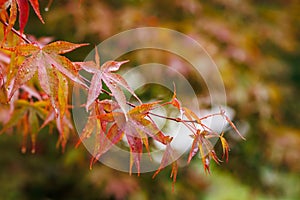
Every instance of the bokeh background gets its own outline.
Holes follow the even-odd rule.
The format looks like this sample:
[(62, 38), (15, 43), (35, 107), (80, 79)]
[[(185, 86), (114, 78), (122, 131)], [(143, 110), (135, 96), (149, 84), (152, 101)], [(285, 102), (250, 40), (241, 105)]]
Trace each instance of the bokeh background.
[[(139, 177), (111, 169), (99, 163), (89, 170), (89, 153), (81, 146), (78, 150), (73, 147), (79, 137), (75, 133), (69, 142), (65, 153), (61, 153), (56, 147), (57, 134), (50, 135), (45, 128), (38, 136), (36, 154), (21, 154), (20, 149), (21, 141), (20, 134), (13, 133), (0, 135), (0, 199), (154, 199), (219, 199), (223, 200), (246, 199), (278, 199), (295, 200), (300, 198), (300, 65), (300, 5), (298, 0), (266, 0), (262, 1), (252, 0), (212, 0), (208, 1), (184, 0), (84, 0), (80, 1), (62, 0), (55, 0), (46, 13), (47, 1), (41, 1), (41, 8), (46, 24), (42, 26), (33, 12), (25, 31), (39, 39), (48, 39), (40, 37), (51, 37), (55, 40), (64, 40), (78, 43), (87, 42), (92, 45), (77, 50), (66, 55), (74, 61), (81, 61), (94, 46), (112, 35), (131, 28), (149, 26), (170, 28), (185, 33), (200, 43), (208, 52), (216, 63), (221, 73), (226, 89), (228, 105), (235, 111), (234, 121), (246, 137), (247, 141), (242, 141), (229, 131), (225, 134), (231, 147), (229, 162), (211, 166), (211, 175), (205, 175), (200, 159), (194, 159), (190, 165), (179, 169), (178, 179), (173, 193), (169, 176), (170, 168), (165, 169), (154, 180), (151, 173), (143, 174)], [(171, 65), (188, 77), (198, 94), (203, 107), (207, 106), (205, 102), (207, 93), (199, 77), (194, 77), (186, 63), (162, 52), (150, 51), (129, 55), (134, 63), (146, 63), (151, 61)], [(140, 93), (146, 99), (161, 94), (158, 87)]]

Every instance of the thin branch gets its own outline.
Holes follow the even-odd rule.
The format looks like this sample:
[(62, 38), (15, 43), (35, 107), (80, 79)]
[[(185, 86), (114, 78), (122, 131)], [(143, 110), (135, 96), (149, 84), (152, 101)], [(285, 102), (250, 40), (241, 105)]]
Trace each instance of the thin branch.
[[(29, 44), (33, 43), (32, 42), (18, 31), (12, 27), (11, 31), (15, 34), (25, 42)], [(0, 18), (0, 22), (5, 26), (8, 27), (9, 26), (7, 22), (6, 22), (1, 19)]]
[(179, 118), (176, 118), (168, 117), (157, 114), (150, 112), (147, 113), (149, 114), (160, 118), (164, 118), (165, 119), (174, 121), (178, 122), (182, 122), (185, 121)]
[(203, 120), (211, 117), (218, 116), (222, 116), (224, 115), (220, 112), (221, 113), (216, 113), (207, 115), (201, 118), (198, 119)]

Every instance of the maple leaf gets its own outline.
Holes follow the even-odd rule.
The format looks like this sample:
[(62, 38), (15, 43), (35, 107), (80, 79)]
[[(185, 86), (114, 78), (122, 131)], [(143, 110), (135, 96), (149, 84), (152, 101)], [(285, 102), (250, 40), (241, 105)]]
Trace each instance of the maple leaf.
[(95, 117), (108, 112), (116, 111), (114, 110), (119, 109), (119, 105), (115, 102), (111, 100), (95, 101), (90, 112), (89, 111), (89, 116), (85, 125), (81, 133), (80, 132), (80, 137), (76, 145), (76, 148), (81, 144), (84, 139), (90, 138), (93, 133), (96, 135), (94, 141), (95, 141), (94, 150), (93, 156), (90, 162), (90, 170), (93, 164), (98, 160), (100, 156), (107, 152), (113, 145), (120, 141), (123, 135), (119, 133), (118, 126), (115, 125), (111, 126), (106, 135), (104, 130), (107, 130), (108, 121), (113, 123), (113, 119), (109, 116), (104, 120), (100, 120), (99, 118)]
[(50, 97), (51, 103), (57, 115), (63, 116), (66, 107), (67, 101), (68, 81), (67, 83), (66, 76), (74, 82), (86, 87), (87, 87), (80, 77), (75, 67), (70, 60), (65, 57), (60, 55), (71, 51), (77, 48), (87, 45), (88, 44), (74, 44), (69, 42), (61, 41), (57, 41), (42, 47), (32, 44), (22, 44), (13, 49), (17, 55), (27, 57), (19, 67), (16, 75), (10, 97), (24, 84), (32, 78), (37, 71), (38, 73), (38, 77), (41, 87), (48, 96)]
[(29, 0), (30, 3), (35, 13), (38, 17), (41, 22), (44, 23), (44, 21), (40, 13), (39, 6), (39, 1), (37, 0)]
[(15, 102), (16, 106), (7, 123), (4, 126), (0, 132), (0, 134), (4, 133), (6, 130), (18, 124), (19, 124), (22, 129), (18, 131), (23, 133), (23, 139), (22, 152), (25, 153), (26, 151), (26, 142), (28, 133), (30, 133), (32, 145), (31, 152), (35, 154), (35, 150), (36, 136), (40, 129), (39, 126), (39, 119), (45, 119), (45, 118), (48, 113), (47, 109), (45, 108), (49, 105), (47, 101), (42, 101), (30, 102), (21, 99)]
[(174, 191), (174, 188), (177, 176), (178, 170), (178, 164), (175, 155), (175, 153), (170, 144), (170, 142), (168, 142), (166, 146), (166, 149), (164, 153), (162, 158), (161, 163), (158, 169), (154, 174), (152, 178), (154, 178), (158, 175), (160, 171), (171, 163), (172, 163), (172, 169), (170, 177), (173, 178), (172, 191)]
[[(218, 165), (221, 161), (218, 157), (215, 152), (213, 146), (209, 140), (211, 138), (220, 138), (222, 146), (223, 152), (223, 158), (226, 157), (226, 162), (228, 162), (228, 156), (229, 146), (224, 136), (224, 132), (220, 135), (212, 130), (200, 121), (213, 116), (222, 116), (227, 122), (238, 134), (242, 139), (245, 139), (240, 133), (236, 127), (230, 119), (225, 113), (225, 111), (221, 110), (220, 113), (216, 113), (212, 114), (199, 118), (194, 112), (187, 108), (183, 108), (184, 112), (183, 114), (187, 117), (188, 121), (191, 125), (184, 121), (183, 121), (186, 126), (195, 134), (192, 135), (193, 141), (187, 162), (190, 163), (191, 160), (199, 150), (199, 156), (201, 157), (203, 165), (205, 172), (211, 173), (209, 167), (211, 157)], [(202, 127), (202, 131), (198, 129), (197, 125), (200, 125)]]
[(57, 142), (57, 147), (61, 144), (62, 152), (64, 152), (67, 140), (69, 136), (70, 132), (73, 128), (73, 126), (70, 119), (70, 113), (67, 109), (63, 116), (62, 117), (59, 113), (57, 117), (55, 110), (53, 110), (49, 112), (40, 128), (41, 129), (43, 128), (51, 122), (54, 121), (56, 122), (56, 127), (59, 133), (59, 138)]
[[(10, 5), (10, 15), (8, 19), (8, 23), (6, 28), (5, 30), (4, 37), (2, 41), (5, 41), (8, 33), (9, 32), (11, 31), (16, 21), (17, 17), (17, 13), (19, 10), (19, 23), (20, 33), (23, 34), (25, 26), (26, 26), (28, 20), (29, 14), (29, 4), (31, 5), (35, 13), (38, 17), (41, 22), (44, 23), (44, 21), (41, 15), (39, 8), (39, 1), (37, 0), (9, 0), (11, 1), (5, 0), (1, 0), (0, 3), (0, 8), (4, 10), (2, 12), (5, 14), (2, 16), (6, 16), (6, 7), (7, 9)], [(6, 21), (6, 19), (3, 20)]]
[(103, 100), (101, 101), (95, 101), (95, 103), (93, 106), (88, 118), (85, 126), (82, 131), (80, 135), (80, 138), (77, 143), (76, 146), (77, 148), (81, 143), (82, 141), (91, 136), (95, 128), (95, 127), (100, 126), (101, 130), (106, 130), (106, 123), (103, 121), (102, 123), (98, 118), (94, 117), (103, 114), (104, 114), (107, 112), (111, 112), (119, 108), (119, 106), (114, 102), (110, 100)]
[[(82, 142), (84, 140), (90, 137), (92, 134), (95, 128), (98, 121), (97, 122), (97, 118), (93, 117), (88, 117), (87, 121), (85, 125), (85, 126), (80, 134), (80, 137), (75, 146), (77, 148)], [(94, 108), (90, 113), (90, 115), (95, 115)]]
[(226, 157), (226, 162), (228, 162), (228, 158), (229, 146), (226, 140), (223, 135), (225, 134), (223, 132), (220, 137), (221, 142), (222, 146), (223, 154), (223, 158)]
[(28, 1), (29, 1), (35, 13), (43, 24), (45, 23), (41, 15), (39, 7), (39, 1), (37, 0), (12, 0), (12, 5), (15, 4), (16, 1), (18, 5), (19, 15), (20, 32), (23, 33), (25, 27), (27, 23), (29, 15), (29, 5)]
[(39, 7), (39, 3), (38, 0), (12, 0), (12, 5), (16, 1), (18, 5), (19, 15), (19, 19), (20, 31), (22, 34), (27, 23), (29, 15), (29, 1), (35, 13), (38, 17), (41, 22), (44, 23), (44, 21), (40, 13)]
[[(130, 148), (130, 169), (129, 173), (132, 174), (132, 168), (134, 163), (139, 175), (140, 171), (140, 165), (141, 155), (143, 151), (143, 145), (144, 145), (149, 154), (148, 136), (159, 142), (166, 145), (172, 140), (173, 137), (165, 136), (152, 120), (147, 119), (148, 114), (159, 102), (154, 102), (140, 105), (133, 108), (126, 113), (127, 120), (124, 113), (115, 111), (98, 115), (97, 118), (102, 122), (108, 123), (112, 123), (112, 124), (107, 134), (102, 135), (103, 138), (100, 140), (102, 148), (100, 147), (99, 151), (96, 156), (97, 159), (106, 152), (114, 145), (121, 141), (121, 140), (125, 135)], [(105, 132), (103, 131), (101, 134)]]
[[(208, 137), (212, 136), (210, 132), (203, 130), (205, 131), (200, 131), (199, 128), (193, 136), (194, 139), (192, 144), (191, 149), (188, 156), (188, 164), (189, 164), (191, 160), (196, 154), (199, 150), (199, 155), (202, 160), (203, 165), (205, 172), (211, 173), (210, 172), (209, 166), (210, 162), (211, 157), (218, 165), (221, 161), (217, 156), (211, 143), (207, 138)], [(213, 137), (215, 136), (214, 134)]]
[[(27, 23), (29, 15), (29, 5), (27, 0), (16, 0), (17, 4), (18, 4), (19, 16), (19, 20), (20, 32), (23, 33), (25, 26)], [(13, 0), (12, 4), (14, 4), (15, 0)]]
[(95, 117), (96, 116), (101, 114), (105, 114), (107, 112), (111, 112), (116, 109), (119, 108), (113, 101), (109, 100), (103, 100), (101, 101), (95, 101), (92, 108), (86, 123), (85, 126), (80, 134), (80, 137), (76, 145), (76, 148), (80, 145), (82, 141), (88, 138), (95, 132), (96, 136), (94, 150), (93, 158), (91, 159), (90, 166), (90, 170), (92, 167), (93, 163), (97, 161), (100, 156), (109, 150), (112, 145), (111, 140), (114, 144), (115, 139), (113, 139), (115, 131), (116, 131), (116, 127), (112, 126), (109, 130), (107, 135), (106, 136), (103, 130), (106, 130), (106, 125), (108, 124), (104, 121), (99, 121), (101, 120)]
[(10, 3), (10, 4), (10, 16), (8, 20), (8, 24), (5, 30), (4, 35), (2, 42), (4, 42), (5, 41), (8, 34), (12, 29), (14, 25), (17, 18), (17, 5), (15, 0), (14, 0), (11, 2), (12, 3), (8, 2), (6, 2), (8, 6), (9, 5), (9, 3)]
[(140, 103), (142, 103), (131, 88), (130, 88), (128, 84), (123, 77), (118, 74), (112, 72), (118, 71), (122, 64), (127, 63), (129, 60), (120, 62), (116, 61), (109, 61), (105, 62), (101, 67), (98, 52), (96, 47), (95, 49), (95, 62), (89, 61), (90, 62), (78, 63), (85, 71), (94, 74), (91, 80), (91, 84), (89, 88), (86, 106), (86, 110), (88, 111), (89, 106), (96, 100), (101, 93), (102, 89), (102, 80), (111, 92), (113, 97), (114, 97), (120, 106), (121, 110), (126, 114), (126, 98), (121, 88), (122, 87), (132, 94)]

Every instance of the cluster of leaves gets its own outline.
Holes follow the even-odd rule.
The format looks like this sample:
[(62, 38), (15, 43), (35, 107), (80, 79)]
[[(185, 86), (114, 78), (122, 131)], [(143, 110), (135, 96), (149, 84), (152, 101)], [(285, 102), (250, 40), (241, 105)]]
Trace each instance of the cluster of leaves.
[[(1, 20), (3, 27), (1, 34), (2, 40), (0, 52), (0, 102), (9, 104), (8, 114), (0, 133), (4, 133), (8, 130), (15, 127), (23, 133), (23, 141), (22, 152), (26, 152), (26, 143), (28, 134), (30, 134), (32, 145), (31, 153), (35, 153), (36, 134), (47, 125), (56, 127), (59, 133), (58, 144), (64, 149), (70, 132), (73, 128), (70, 115), (69, 94), (69, 86), (84, 88), (89, 92), (85, 106), (89, 116), (78, 143), (87, 138), (95, 131), (96, 133), (95, 147), (91, 165), (113, 146), (121, 142), (123, 138), (127, 139), (131, 156), (130, 161), (130, 174), (134, 164), (140, 174), (140, 164), (143, 147), (150, 153), (150, 147), (148, 137), (166, 146), (165, 152), (162, 158), (161, 164), (154, 177), (168, 164), (172, 163), (172, 176), (175, 183), (178, 165), (175, 156), (175, 152), (171, 146), (172, 137), (165, 135), (158, 127), (151, 117), (156, 116), (182, 123), (191, 131), (193, 141), (188, 159), (189, 163), (199, 150), (205, 171), (209, 173), (209, 166), (211, 158), (217, 163), (221, 163), (210, 141), (211, 138), (220, 138), (223, 149), (223, 156), (228, 160), (229, 145), (222, 134), (217, 133), (201, 122), (205, 119), (217, 115), (222, 116), (239, 135), (238, 130), (222, 110), (218, 113), (200, 118), (192, 110), (181, 106), (175, 92), (170, 102), (161, 102), (143, 103), (120, 75), (116, 73), (122, 65), (129, 61), (109, 61), (100, 66), (100, 60), (96, 48), (95, 61), (81, 62), (72, 62), (66, 57), (61, 55), (88, 44), (76, 44), (64, 41), (56, 41), (49, 44), (44, 44), (28, 40), (23, 32), (28, 19), (29, 3), (30, 3), (41, 22), (44, 23), (39, 10), (39, 4), (37, 0), (12, 0), (10, 1), (0, 1), (1, 13)], [(183, 115), (179, 118), (173, 118), (154, 114), (153, 110), (166, 105), (173, 105)], [(122, 89), (128, 90), (136, 99), (139, 105), (128, 102)], [(91, 82), (87, 80), (78, 72), (83, 70), (93, 75)], [(20, 30), (16, 31), (14, 27), (17, 15), (19, 11), (19, 22)], [(103, 93), (108, 94), (112, 99), (98, 100)], [(108, 90), (104, 90), (103, 83), (107, 86)], [(128, 105), (132, 108), (127, 110)]]

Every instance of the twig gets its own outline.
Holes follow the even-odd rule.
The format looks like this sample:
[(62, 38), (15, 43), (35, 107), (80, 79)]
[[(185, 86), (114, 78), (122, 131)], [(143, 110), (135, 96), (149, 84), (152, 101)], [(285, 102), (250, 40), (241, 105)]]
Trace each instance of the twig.
[[(11, 31), (15, 34), (25, 42), (29, 44), (33, 43), (32, 42), (19, 32), (15, 29), (12, 27)], [(1, 19), (0, 18), (0, 22), (5, 26), (8, 27), (9, 26), (7, 22), (6, 22)]]

